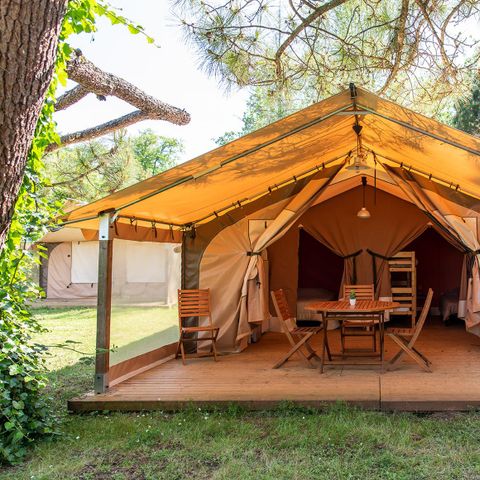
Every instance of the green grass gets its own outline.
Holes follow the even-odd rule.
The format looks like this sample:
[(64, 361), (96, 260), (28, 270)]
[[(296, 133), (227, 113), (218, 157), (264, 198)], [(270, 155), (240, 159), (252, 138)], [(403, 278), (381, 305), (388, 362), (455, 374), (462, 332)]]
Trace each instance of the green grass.
[[(0, 471), (0, 479), (86, 480), (197, 479), (388, 479), (480, 479), (480, 413), (419, 415), (409, 414), (387, 414), (357, 410), (341, 405), (330, 407), (323, 412), (294, 408), (286, 403), (282, 408), (263, 412), (246, 412), (232, 405), (228, 410), (208, 412), (193, 408), (179, 413), (104, 413), (64, 417), (61, 435), (49, 441), (44, 440), (37, 443), (28, 459), (22, 465)], [(91, 387), (92, 367), (77, 362), (82, 354), (58, 349), (49, 360), (51, 386), (50, 391), (55, 392), (54, 411), (64, 414), (65, 399)], [(37, 311), (44, 324), (53, 330), (41, 337), (43, 341), (54, 343), (70, 339), (78, 341), (83, 350), (93, 352), (94, 334), (94, 312), (87, 308)]]

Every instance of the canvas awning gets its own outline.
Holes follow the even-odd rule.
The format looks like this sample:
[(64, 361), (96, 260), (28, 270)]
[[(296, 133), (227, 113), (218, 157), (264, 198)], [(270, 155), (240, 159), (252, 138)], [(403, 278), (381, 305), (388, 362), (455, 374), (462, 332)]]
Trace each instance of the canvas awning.
[[(373, 166), (376, 154), (378, 179), (389, 179), (379, 164), (402, 166), (471, 196), (480, 198), (480, 139), (474, 137), (413, 112), (362, 89), (347, 90), (250, 134), (158, 175), (95, 202), (72, 211), (64, 218), (67, 224), (88, 229), (98, 229), (98, 215), (104, 211), (114, 211), (119, 224), (130, 224), (134, 218), (137, 225), (150, 228), (153, 222), (157, 227), (179, 229), (188, 225), (206, 223), (229, 210), (246, 204), (288, 183), (313, 174), (327, 165), (340, 164), (356, 147), (356, 136), (352, 128), (356, 115), (363, 127), (362, 134), (363, 146), (371, 152), (367, 160)], [(353, 171), (344, 170), (336, 181), (344, 181), (357, 174)]]

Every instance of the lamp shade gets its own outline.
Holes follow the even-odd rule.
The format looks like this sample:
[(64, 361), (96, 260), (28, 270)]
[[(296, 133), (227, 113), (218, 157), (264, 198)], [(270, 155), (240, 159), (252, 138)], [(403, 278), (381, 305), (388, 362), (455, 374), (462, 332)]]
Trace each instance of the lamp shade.
[(346, 170), (351, 170), (355, 171), (366, 170), (370, 169), (370, 168), (366, 162), (366, 155), (367, 154), (364, 153), (360, 154), (356, 154), (354, 158), (352, 164), (346, 167)]
[(370, 212), (365, 208), (367, 207), (363, 207), (358, 211), (357, 216), (358, 218), (367, 219), (371, 217)]

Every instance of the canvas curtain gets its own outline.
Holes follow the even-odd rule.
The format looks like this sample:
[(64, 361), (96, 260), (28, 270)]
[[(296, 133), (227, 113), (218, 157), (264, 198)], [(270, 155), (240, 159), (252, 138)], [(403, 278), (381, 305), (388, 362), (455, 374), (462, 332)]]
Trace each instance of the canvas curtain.
[(239, 317), (236, 341), (240, 342), (251, 334), (251, 325), (263, 321), (268, 313), (268, 295), (265, 264), (267, 247), (280, 238), (315, 201), (343, 167), (343, 164), (328, 168), (315, 175), (312, 179), (287, 205), (267, 227), (263, 233), (252, 244), (252, 250), (243, 280), (242, 291), (239, 308)]
[(468, 289), (462, 288), (459, 307), (459, 317), (464, 315), (467, 331), (480, 336), (480, 274), (479, 265), (480, 241), (479, 236), (480, 202), (459, 192), (454, 189), (440, 185), (428, 179), (412, 173), (400, 168), (396, 168), (385, 165), (385, 169), (399, 186), (410, 200), (426, 213), (449, 240), (466, 252), (466, 263), (463, 269), (463, 275), (468, 275), (469, 280), (463, 279), (462, 283)]

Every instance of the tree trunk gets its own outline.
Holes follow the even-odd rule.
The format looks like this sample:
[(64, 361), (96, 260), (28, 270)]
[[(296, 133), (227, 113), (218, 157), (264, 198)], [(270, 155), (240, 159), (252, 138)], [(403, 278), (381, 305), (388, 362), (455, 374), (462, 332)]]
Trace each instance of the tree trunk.
[(52, 78), (60, 29), (66, 8), (67, 0), (0, 0), (0, 179), (0, 251), (4, 244), (24, 172), (27, 157), (46, 92)]

